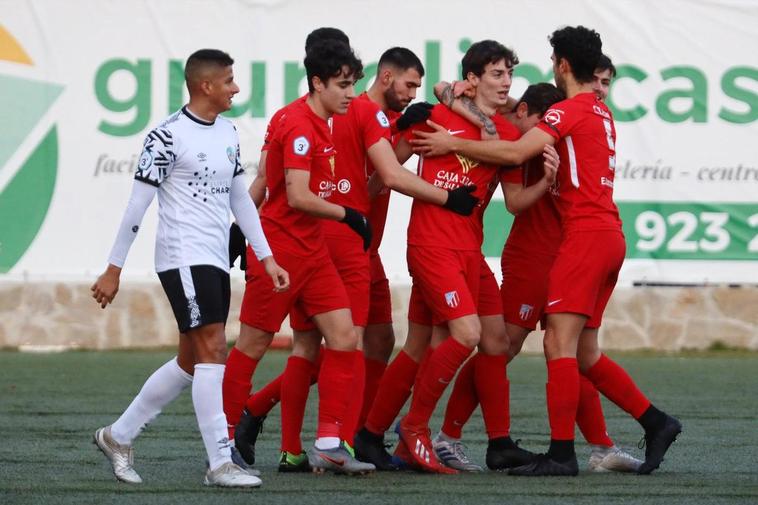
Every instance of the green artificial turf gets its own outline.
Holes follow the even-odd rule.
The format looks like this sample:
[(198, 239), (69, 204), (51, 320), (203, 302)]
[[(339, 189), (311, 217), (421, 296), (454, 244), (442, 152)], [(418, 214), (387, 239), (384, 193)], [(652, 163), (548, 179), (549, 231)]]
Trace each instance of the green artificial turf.
[[(37, 503), (46, 505), (95, 503), (228, 504), (234, 503), (367, 505), (376, 503), (429, 504), (597, 503), (601, 504), (758, 503), (758, 353), (740, 353), (676, 356), (620, 354), (615, 356), (657, 406), (680, 418), (685, 429), (668, 454), (662, 468), (650, 476), (587, 473), (588, 449), (579, 436), (577, 448), (581, 472), (577, 478), (518, 478), (492, 472), (450, 476), (409, 473), (384, 473), (361, 477), (325, 475), (281, 475), (277, 473), (279, 408), (272, 410), (256, 448), (264, 485), (257, 490), (221, 490), (202, 487), (205, 455), (187, 391), (144, 432), (135, 445), (135, 467), (146, 482), (134, 487), (116, 482), (104, 457), (91, 442), (94, 429), (112, 422), (136, 394), (147, 376), (172, 355), (164, 351), (72, 352), (57, 354), (0, 353), (0, 504)], [(549, 438), (544, 399), (545, 370), (542, 357), (521, 356), (510, 366), (512, 433), (528, 449), (545, 450)], [(608, 430), (615, 442), (641, 456), (636, 446), (642, 430), (614, 405), (605, 402)], [(483, 464), (487, 440), (478, 410), (463, 433), (473, 459)], [(256, 389), (283, 370), (286, 353), (270, 352), (258, 368), (255, 379)], [(304, 445), (309, 447), (314, 433), (317, 391), (313, 387), (304, 428)], [(432, 430), (440, 428), (444, 398), (432, 422)]]

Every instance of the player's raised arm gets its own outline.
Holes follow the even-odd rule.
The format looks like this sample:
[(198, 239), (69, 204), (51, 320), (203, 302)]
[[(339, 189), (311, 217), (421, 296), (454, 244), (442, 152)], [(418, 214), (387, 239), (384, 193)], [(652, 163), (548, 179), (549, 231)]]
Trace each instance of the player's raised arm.
[(557, 171), (560, 161), (557, 152), (553, 146), (545, 145), (543, 155), (544, 175), (537, 183), (529, 186), (525, 186), (520, 182), (517, 183), (508, 181), (505, 177), (501, 177), (501, 186), (505, 199), (505, 205), (508, 212), (515, 216), (531, 206), (544, 195), (555, 182)]
[(452, 153), (460, 154), (487, 163), (493, 163), (503, 165), (519, 165), (543, 152), (543, 148), (546, 144), (555, 145), (555, 138), (549, 134), (537, 128), (533, 128), (517, 141), (494, 140), (482, 141), (463, 139), (449, 134), (445, 128), (428, 120), (427, 124), (434, 130), (433, 132), (415, 131), (417, 138), (410, 140), (415, 152), (429, 156), (437, 156)]

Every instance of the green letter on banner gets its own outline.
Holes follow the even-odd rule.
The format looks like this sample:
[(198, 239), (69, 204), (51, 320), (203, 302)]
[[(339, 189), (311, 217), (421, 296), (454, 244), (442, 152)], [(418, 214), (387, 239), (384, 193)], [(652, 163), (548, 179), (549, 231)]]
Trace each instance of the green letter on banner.
[[(606, 103), (611, 110), (616, 121), (623, 122), (629, 122), (637, 120), (643, 117), (647, 114), (647, 109), (640, 104), (628, 109), (622, 109), (613, 102), (611, 95), (606, 98)], [(638, 82), (644, 81), (648, 76), (643, 70), (638, 67), (631, 65), (619, 65), (617, 68), (617, 74), (614, 83), (623, 78), (628, 78)]]
[[(105, 134), (116, 136), (129, 136), (139, 132), (147, 126), (151, 116), (151, 62), (147, 60), (137, 60), (136, 64), (124, 59), (113, 59), (105, 62), (97, 71), (95, 78), (95, 93), (99, 103), (108, 110), (114, 112), (126, 112), (135, 109), (134, 118), (131, 122), (123, 124), (117, 124), (102, 120), (97, 128)], [(131, 97), (121, 100), (114, 98), (110, 91), (109, 84), (111, 77), (118, 71), (124, 71), (130, 73), (135, 81), (134, 93)]]
[[(707, 122), (707, 79), (701, 71), (693, 67), (681, 66), (666, 69), (661, 72), (661, 76), (665, 80), (680, 78), (688, 79), (693, 86), (689, 89), (674, 89), (663, 92), (656, 101), (656, 109), (659, 116), (664, 121), (673, 123), (682, 122), (692, 118), (696, 122)], [(678, 98), (690, 99), (692, 103), (690, 108), (682, 112), (676, 112), (671, 109), (671, 101)]]
[(722, 107), (719, 113), (719, 117), (724, 120), (729, 122), (741, 124), (752, 122), (758, 120), (758, 95), (745, 87), (739, 87), (736, 82), (740, 78), (752, 80), (754, 84), (758, 83), (758, 69), (750, 67), (735, 67), (728, 70), (721, 79), (721, 86), (725, 95), (747, 105), (748, 110), (742, 114)]

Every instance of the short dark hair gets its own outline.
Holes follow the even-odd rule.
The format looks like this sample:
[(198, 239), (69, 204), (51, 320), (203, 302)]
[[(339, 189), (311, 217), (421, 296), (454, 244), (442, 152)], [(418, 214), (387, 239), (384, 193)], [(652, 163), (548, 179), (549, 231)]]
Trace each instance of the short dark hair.
[(495, 63), (501, 60), (505, 60), (507, 66), (512, 67), (518, 64), (519, 60), (514, 51), (493, 40), (482, 40), (471, 45), (465, 54), (462, 60), (462, 78), (465, 80), (469, 72), (473, 73), (478, 76), (482, 75), (487, 64)]
[(200, 49), (190, 55), (186, 62), (184, 72), (186, 82), (189, 88), (190, 83), (196, 79), (201, 69), (210, 65), (214, 65), (222, 68), (233, 65), (234, 61), (227, 53), (216, 49)]
[(524, 102), (527, 106), (529, 115), (536, 114), (543, 116), (548, 109), (556, 103), (565, 99), (564, 93), (554, 85), (550, 83), (539, 83), (530, 85), (523, 94), (519, 100), (517, 106)]
[(567, 26), (553, 32), (549, 39), (550, 43), (553, 48), (556, 62), (562, 58), (567, 60), (571, 66), (573, 77), (580, 83), (587, 83), (592, 81), (595, 70), (602, 54), (602, 43), (599, 33), (583, 26)]
[(347, 66), (350, 73), (356, 81), (363, 77), (363, 66), (361, 61), (349, 46), (343, 42), (331, 39), (327, 39), (319, 42), (312, 46), (306, 55), (304, 62), (308, 82), (309, 92), (313, 92), (314, 90), (312, 81), (313, 77), (319, 77), (322, 82), (327, 83), (328, 79), (342, 74), (343, 67)]
[(306, 38), (305, 45), (306, 54), (315, 44), (324, 40), (335, 40), (340, 41), (349, 46), (350, 45), (350, 41), (347, 35), (340, 29), (331, 27), (321, 27), (310, 32)]
[(603, 71), (610, 70), (611, 76), (613, 78), (615, 78), (617, 74), (616, 68), (612, 62), (611, 58), (605, 54), (601, 54), (601, 56), (596, 66), (595, 71)]
[(407, 48), (401, 47), (392, 47), (384, 52), (381, 56), (378, 63), (378, 68), (381, 68), (386, 65), (391, 66), (398, 70), (403, 71), (414, 68), (422, 78), (425, 72), (423, 65), (417, 55)]

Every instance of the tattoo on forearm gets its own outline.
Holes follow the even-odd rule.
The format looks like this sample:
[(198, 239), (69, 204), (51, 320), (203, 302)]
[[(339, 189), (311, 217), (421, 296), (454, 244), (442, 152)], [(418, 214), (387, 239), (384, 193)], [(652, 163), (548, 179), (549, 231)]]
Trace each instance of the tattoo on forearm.
[(451, 84), (447, 84), (441, 92), (440, 101), (444, 104), (449, 108), (452, 108), (455, 97), (454, 98), (453, 87)]
[(465, 108), (476, 117), (479, 122), (481, 123), (487, 134), (491, 135), (495, 135), (497, 133), (495, 125), (491, 118), (485, 115), (476, 105), (470, 98), (466, 97), (462, 97), (461, 101)]

